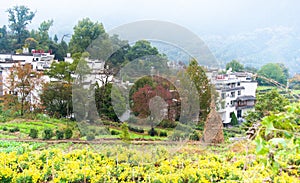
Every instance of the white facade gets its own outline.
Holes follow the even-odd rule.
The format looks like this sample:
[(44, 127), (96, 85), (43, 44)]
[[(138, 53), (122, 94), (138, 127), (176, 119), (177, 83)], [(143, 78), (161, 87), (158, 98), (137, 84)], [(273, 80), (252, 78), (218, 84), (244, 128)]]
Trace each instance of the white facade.
[[(9, 85), (8, 78), (10, 74), (10, 69), (15, 65), (19, 63), (22, 65), (29, 64), (31, 65), (32, 69), (32, 70), (41, 72), (44, 70), (48, 69), (55, 60), (54, 59), (54, 55), (53, 55), (49, 53), (33, 53), (31, 54), (0, 54), (0, 68), (1, 78), (0, 93), (0, 97), (4, 96), (3, 95), (12, 93), (14, 94), (18, 94), (18, 91), (10, 91), (10, 87)], [(29, 95), (27, 100), (31, 102), (32, 103), (38, 103), (39, 99), (33, 96), (38, 96), (42, 88), (42, 86), (40, 85), (36, 85), (34, 91)], [(50, 81), (50, 78), (45, 75), (41, 77), (41, 81), (46, 82)]]
[(238, 119), (242, 119), (249, 110), (253, 110), (255, 103), (256, 90), (257, 86), (257, 82), (252, 79), (252, 75), (249, 73), (227, 73), (229, 74), (217, 75), (218, 74), (212, 75), (211, 81), (215, 85), (220, 97), (219, 100), (218, 111), (221, 117), (225, 126), (231, 122), (231, 114), (234, 113)]

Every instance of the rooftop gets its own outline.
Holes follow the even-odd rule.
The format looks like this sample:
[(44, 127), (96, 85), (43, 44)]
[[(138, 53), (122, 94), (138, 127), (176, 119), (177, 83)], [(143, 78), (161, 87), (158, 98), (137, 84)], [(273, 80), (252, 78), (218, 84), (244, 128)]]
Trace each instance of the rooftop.
[(246, 95), (238, 97), (237, 98), (236, 100), (239, 101), (254, 100), (255, 100), (257, 99), (253, 96), (249, 95)]

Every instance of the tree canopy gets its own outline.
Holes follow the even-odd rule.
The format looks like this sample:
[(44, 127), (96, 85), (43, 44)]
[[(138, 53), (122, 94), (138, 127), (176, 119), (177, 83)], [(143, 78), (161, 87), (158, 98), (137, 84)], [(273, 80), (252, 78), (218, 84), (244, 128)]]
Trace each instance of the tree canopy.
[(192, 59), (189, 65), (186, 70), (187, 73), (192, 81), (193, 81), (196, 88), (198, 92), (199, 98), (200, 116), (200, 121), (204, 122), (206, 119), (206, 118), (210, 111), (210, 105), (212, 92), (212, 88), (211, 86), (204, 70), (201, 66), (199, 66), (197, 61), (194, 59)]
[(248, 124), (251, 124), (255, 122), (259, 121), (264, 117), (268, 115), (273, 112), (276, 113), (284, 111), (284, 107), (288, 105), (289, 103), (288, 99), (283, 96), (280, 94), (279, 94), (278, 90), (274, 89), (264, 94), (258, 95), (257, 98), (255, 107), (255, 111), (251, 112), (250, 111), (246, 117), (246, 119)]
[(127, 58), (131, 61), (138, 58), (142, 58), (143, 56), (158, 55), (159, 55), (159, 53), (156, 47), (152, 47), (149, 41), (143, 40), (139, 40), (131, 47), (126, 55)]
[(71, 53), (81, 53), (85, 51), (92, 42), (92, 41), (97, 39), (100, 35), (105, 34), (105, 31), (103, 26), (102, 23), (94, 22), (89, 19), (90, 18), (85, 18), (81, 20), (80, 20), (76, 26), (74, 28), (74, 33), (72, 36), (69, 44)]
[(232, 71), (233, 72), (240, 72), (244, 70), (244, 65), (239, 62), (235, 60), (232, 60), (232, 61), (226, 64), (226, 70), (229, 70), (231, 67)]
[(8, 18), (9, 23), (9, 27), (15, 34), (16, 32), (16, 44), (20, 46), (22, 44), (29, 34), (28, 29), (27, 31), (26, 26), (31, 22), (35, 15), (35, 13), (31, 11), (30, 10), (28, 7), (24, 6), (14, 6), (13, 8), (9, 8), (7, 11), (9, 14), (9, 20)]
[[(288, 71), (288, 70), (283, 64), (277, 63), (269, 63), (263, 66), (258, 70), (258, 74), (267, 78), (273, 79), (274, 80), (284, 85), (288, 84), (287, 83), (287, 80), (289, 76)], [(269, 82), (264, 80), (260, 78), (258, 78), (258, 80), (259, 84), (264, 85), (270, 85), (270, 83)]]
[[(37, 92), (36, 86), (37, 86), (43, 82), (42, 78), (42, 74), (36, 71), (33, 71), (30, 64), (21, 65), (20, 63), (14, 65), (13, 66), (10, 70), (9, 75), (7, 79), (8, 87), (10, 93), (5, 96), (11, 99), (18, 97), (18, 100), (12, 100), (14, 101), (13, 106), (14, 104), (14, 111), (20, 111), (20, 115), (23, 116), (26, 112), (30, 112), (32, 110), (36, 108), (39, 108), (41, 106), (37, 106), (39, 103), (39, 99), (37, 95), (38, 91)], [(9, 104), (10, 102), (6, 106), (11, 105), (13, 104)]]
[(48, 114), (52, 116), (59, 117), (65, 117), (70, 115), (68, 114), (72, 114), (73, 109), (72, 100), (72, 88), (71, 84), (67, 83), (59, 82), (53, 82), (49, 83), (45, 83), (43, 86), (42, 92), (40, 96), (42, 104), (45, 108)]

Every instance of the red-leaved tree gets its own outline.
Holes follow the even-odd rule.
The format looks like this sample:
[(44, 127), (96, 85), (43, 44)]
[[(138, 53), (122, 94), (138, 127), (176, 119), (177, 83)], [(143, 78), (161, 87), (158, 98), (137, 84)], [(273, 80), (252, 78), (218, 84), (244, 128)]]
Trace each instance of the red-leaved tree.
[(167, 106), (159, 106), (163, 104), (158, 102), (157, 105), (157, 109), (161, 109), (165, 107), (167, 107), (167, 115), (169, 115), (164, 117), (168, 119), (170, 115), (169, 112), (174, 112), (174, 110), (171, 110), (171, 106), (174, 106), (174, 102), (172, 94), (170, 90), (163, 87), (164, 86), (158, 85), (154, 88), (148, 85), (146, 85), (143, 87), (138, 89), (138, 91), (134, 93), (132, 98), (133, 100), (133, 105), (132, 109), (138, 116), (142, 117), (146, 117), (150, 115), (151, 111), (149, 107), (150, 101), (156, 96), (160, 97), (164, 101)]

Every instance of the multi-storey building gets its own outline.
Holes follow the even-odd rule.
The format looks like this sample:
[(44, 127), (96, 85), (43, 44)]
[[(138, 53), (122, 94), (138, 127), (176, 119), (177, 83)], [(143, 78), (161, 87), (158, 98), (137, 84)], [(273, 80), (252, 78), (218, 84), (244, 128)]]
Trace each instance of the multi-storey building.
[(234, 73), (230, 73), (220, 75), (216, 74), (211, 76), (211, 82), (215, 85), (216, 89), (219, 94), (219, 100), (218, 111), (220, 115), (225, 126), (230, 124), (233, 112), (239, 120), (242, 120), (249, 110), (253, 110), (255, 105), (256, 97), (255, 99), (256, 94), (257, 82), (252, 79), (252, 74), (243, 72)]

